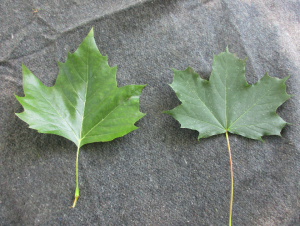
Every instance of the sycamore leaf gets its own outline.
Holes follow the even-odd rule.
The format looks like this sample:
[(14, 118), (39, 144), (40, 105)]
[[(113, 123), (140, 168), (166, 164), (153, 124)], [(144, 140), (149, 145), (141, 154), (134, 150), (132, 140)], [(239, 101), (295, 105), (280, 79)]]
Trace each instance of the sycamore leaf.
[(77, 146), (76, 171), (76, 185), (74, 207), (79, 196), (78, 177), (78, 161), (79, 149), (82, 145), (95, 142), (102, 142), (109, 141), (122, 136), (136, 129), (134, 123), (145, 115), (139, 111), (139, 97), (141, 92), (145, 85), (129, 85), (117, 88), (116, 79), (116, 67), (109, 67), (107, 57), (101, 55), (95, 43), (93, 29), (90, 32), (73, 54), (68, 53), (67, 59), (65, 63), (58, 62), (59, 68), (59, 73), (54, 87), (45, 87), (23, 64), (23, 85), (25, 97), (16, 97), (23, 107), (25, 111), (16, 115), (31, 126), (30, 128), (38, 130), (38, 132), (54, 134), (62, 136), (74, 142)]
[(31, 126), (29, 127), (35, 129), (42, 133), (48, 133), (60, 135), (72, 141), (79, 147), (88, 143), (109, 141), (122, 136), (136, 129), (134, 123), (145, 115), (139, 111), (139, 96), (145, 85), (129, 85), (118, 88), (116, 81), (116, 67), (109, 67), (107, 57), (101, 55), (96, 45), (92, 29), (84, 40), (73, 54), (68, 53), (67, 59), (65, 63), (58, 62), (59, 68), (59, 73), (54, 87), (45, 87), (23, 64), (23, 85), (25, 97), (16, 97), (24, 108), (24, 112), (16, 115)]
[(281, 79), (269, 77), (267, 73), (266, 75), (254, 85), (250, 85), (246, 82), (245, 75), (245, 65), (246, 59), (243, 60), (239, 59), (226, 48), (226, 52), (223, 52), (218, 55), (214, 55), (213, 60), (212, 72), (209, 81), (201, 79), (190, 67), (183, 71), (174, 70), (174, 80), (170, 85), (182, 103), (181, 105), (165, 113), (169, 114), (179, 121), (182, 128), (187, 128), (199, 131), (198, 139), (228, 132), (253, 139), (262, 140), (261, 136), (268, 135), (279, 135), (286, 122), (276, 114), (276, 109), (290, 97), (286, 92), (286, 87), (284, 83), (287, 78)]

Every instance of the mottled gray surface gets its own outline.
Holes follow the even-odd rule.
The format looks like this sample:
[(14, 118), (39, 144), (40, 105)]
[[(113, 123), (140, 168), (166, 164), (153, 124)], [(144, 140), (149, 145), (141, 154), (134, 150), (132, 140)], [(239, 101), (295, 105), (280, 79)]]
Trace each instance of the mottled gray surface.
[[(296, 0), (214, 0), (210, 1), (192, 0), (164, 0), (159, 1), (133, 0), (1, 0), (0, 5), (0, 102), (0, 225), (214, 225), (227, 225), (230, 194), (230, 171), (225, 134), (197, 141), (197, 132), (180, 128), (180, 124), (170, 116), (160, 112), (174, 108), (179, 102), (175, 94), (167, 84), (172, 82), (173, 75), (170, 67), (182, 70), (190, 66), (202, 77), (207, 79), (211, 71), (213, 53), (220, 54), (228, 44), (230, 52), (236, 52), (240, 58), (248, 57), (246, 68), (246, 78), (252, 85), (268, 71), (270, 76), (281, 78), (291, 75), (287, 82), (287, 93), (295, 95), (276, 111), (285, 120), (291, 123), (284, 128), (281, 137), (264, 137), (265, 143), (230, 134), (233, 158), (235, 185), (234, 190), (233, 225), (300, 225), (300, 146), (299, 130), (300, 52), (300, 2)], [(70, 141), (55, 135), (39, 134), (15, 116), (13, 112), (21, 112), (22, 108), (15, 98), (14, 93), (23, 97), (21, 63), (25, 64), (48, 87), (54, 84), (58, 71), (57, 61), (65, 62), (68, 50), (73, 53), (92, 27), (94, 27), (96, 41), (102, 54), (108, 55), (110, 66), (118, 65), (117, 79), (119, 86), (130, 84), (148, 84), (140, 97), (140, 110), (148, 114), (135, 124), (141, 128), (123, 137), (110, 142), (89, 144), (82, 147), (79, 166), (80, 196), (75, 209), (70, 209), (74, 195), (76, 146)]]

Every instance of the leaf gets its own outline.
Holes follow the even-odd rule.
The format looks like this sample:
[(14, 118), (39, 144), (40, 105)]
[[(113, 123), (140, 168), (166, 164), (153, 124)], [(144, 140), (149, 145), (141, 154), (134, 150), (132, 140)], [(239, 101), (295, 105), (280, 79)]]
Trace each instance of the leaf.
[(207, 137), (218, 134), (226, 133), (227, 144), (229, 153), (231, 176), (231, 193), (229, 217), (229, 226), (231, 226), (233, 199), (233, 171), (231, 153), (228, 132), (253, 139), (262, 140), (261, 136), (268, 135), (279, 135), (286, 122), (276, 114), (276, 109), (290, 97), (286, 92), (286, 87), (284, 83), (287, 78), (283, 79), (272, 78), (267, 74), (254, 85), (250, 85), (246, 82), (245, 75), (245, 66), (246, 60), (238, 59), (235, 55), (230, 53), (227, 47), (225, 52), (213, 57), (213, 63), (211, 76), (209, 81), (201, 79), (190, 67), (183, 71), (174, 70), (174, 76), (173, 83), (170, 85), (175, 92), (182, 104), (172, 110), (164, 112), (178, 120), (182, 128), (187, 128), (199, 131), (198, 139)]
[(134, 123), (145, 115), (139, 111), (139, 97), (141, 92), (145, 85), (129, 85), (117, 88), (116, 79), (116, 67), (109, 67), (107, 57), (101, 55), (96, 45), (94, 38), (93, 28), (73, 54), (68, 53), (66, 62), (62, 63), (58, 62), (59, 68), (59, 73), (54, 87), (46, 87), (22, 64), (23, 76), (23, 85), (25, 97), (15, 96), (22, 105), (24, 109), (23, 113), (16, 114), (18, 117), (30, 125), (30, 128), (38, 130), (38, 132), (54, 134), (62, 136), (74, 142), (77, 146), (76, 171), (76, 186), (74, 203), (72, 207), (75, 207), (79, 195), (78, 176), (78, 163), (79, 149), (82, 145), (95, 142), (102, 142), (109, 141), (122, 136), (136, 129)]
[(245, 76), (245, 67), (246, 59), (243, 60), (239, 59), (226, 48), (226, 51), (214, 56), (211, 76), (209, 81), (200, 78), (199, 75), (190, 68), (180, 71), (173, 69), (174, 75), (173, 83), (170, 85), (182, 103), (181, 105), (169, 111), (163, 112), (171, 115), (181, 124), (181, 128), (187, 128), (199, 131), (198, 139), (228, 132), (253, 139), (262, 140), (261, 136), (268, 135), (279, 135), (286, 122), (276, 114), (276, 109), (291, 96), (286, 93), (286, 87), (284, 83), (287, 78), (281, 79), (269, 77), (267, 72), (263, 78), (253, 85), (249, 85), (246, 81)]
[(95, 43), (93, 28), (84, 40), (73, 54), (68, 53), (67, 59), (65, 63), (58, 62), (59, 68), (59, 73), (54, 87), (45, 87), (23, 64), (23, 84), (25, 97), (16, 97), (24, 108), (24, 112), (16, 115), (31, 126), (30, 128), (38, 130), (38, 132), (56, 134), (64, 137), (74, 142), (79, 148), (83, 145), (88, 143), (109, 141), (122, 136), (136, 129), (134, 123), (145, 115), (139, 111), (139, 96), (145, 85), (129, 85), (118, 88), (116, 81), (116, 67), (109, 67), (107, 57), (101, 55)]

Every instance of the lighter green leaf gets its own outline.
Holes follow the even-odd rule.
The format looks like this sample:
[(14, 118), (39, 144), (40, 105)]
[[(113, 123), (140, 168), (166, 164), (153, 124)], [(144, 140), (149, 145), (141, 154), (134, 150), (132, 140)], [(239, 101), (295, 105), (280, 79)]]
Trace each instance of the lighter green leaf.
[(286, 122), (276, 114), (276, 109), (290, 97), (286, 92), (286, 87), (284, 83), (287, 78), (281, 79), (269, 77), (267, 73), (266, 75), (254, 85), (250, 85), (246, 82), (245, 75), (245, 67), (246, 59), (242, 60), (229, 52), (227, 47), (226, 51), (214, 56), (211, 76), (209, 81), (201, 79), (190, 67), (183, 71), (173, 70), (174, 74), (174, 79), (172, 84), (170, 85), (175, 92), (182, 104), (172, 110), (164, 112), (178, 120), (182, 128), (187, 128), (199, 131), (198, 139), (208, 137), (213, 135), (225, 133), (226, 131), (246, 137), (254, 139), (262, 140), (261, 136), (268, 135), (279, 135)]
[(109, 141), (122, 136), (136, 129), (134, 123), (145, 115), (139, 111), (139, 96), (145, 85), (129, 85), (118, 88), (116, 81), (116, 67), (109, 67), (107, 57), (101, 55), (95, 43), (93, 28), (84, 40), (73, 54), (68, 53), (67, 59), (65, 63), (58, 62), (59, 68), (59, 73), (54, 87), (45, 87), (23, 64), (23, 85), (25, 97), (16, 97), (24, 108), (24, 112), (16, 115), (31, 126), (29, 127), (35, 129), (42, 133), (47, 133), (60, 135), (74, 142), (79, 148), (83, 145), (88, 143)]

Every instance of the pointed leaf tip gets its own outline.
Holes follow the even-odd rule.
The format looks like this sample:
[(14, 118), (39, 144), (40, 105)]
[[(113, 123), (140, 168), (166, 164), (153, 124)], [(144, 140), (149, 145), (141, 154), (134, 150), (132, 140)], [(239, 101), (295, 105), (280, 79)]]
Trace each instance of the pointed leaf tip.
[(87, 36), (93, 36), (94, 38), (94, 31), (93, 26)]
[(22, 63), (22, 71), (26, 70), (27, 69), (28, 70), (26, 66)]
[(288, 77), (283, 78), (283, 79), (284, 84), (287, 80), (288, 79), (289, 79), (291, 75), (286, 76)]

